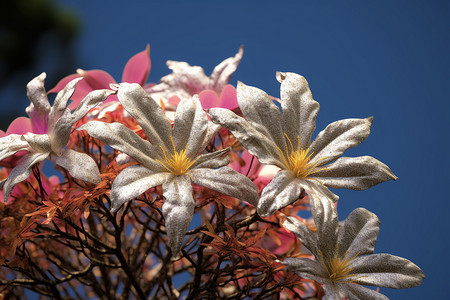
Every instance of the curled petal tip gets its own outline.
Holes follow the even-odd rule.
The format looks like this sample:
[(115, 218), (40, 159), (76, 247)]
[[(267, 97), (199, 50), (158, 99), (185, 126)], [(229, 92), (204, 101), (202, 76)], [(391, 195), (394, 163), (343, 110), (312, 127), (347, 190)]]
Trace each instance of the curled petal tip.
[(76, 68), (76, 73), (79, 75), (83, 77), (84, 75), (85, 77), (86, 71), (80, 68), (78, 68), (77, 70)]
[(111, 83), (109, 86), (111, 90), (114, 90), (112, 91), (117, 92), (118, 88), (119, 90), (120, 84), (115, 83)]
[(276, 72), (276, 76), (277, 80), (281, 83), (284, 79), (285, 81), (286, 75), (286, 74), (287, 73), (278, 71)]
[(368, 117), (367, 119), (371, 124), (373, 121), (374, 117), (372, 116)]

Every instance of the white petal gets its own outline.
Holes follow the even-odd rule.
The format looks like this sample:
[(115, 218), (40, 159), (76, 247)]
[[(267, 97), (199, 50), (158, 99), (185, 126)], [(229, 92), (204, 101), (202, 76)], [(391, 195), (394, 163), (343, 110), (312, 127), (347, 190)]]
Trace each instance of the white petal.
[(307, 225), (302, 222), (294, 217), (286, 216), (286, 220), (283, 224), (283, 228), (284, 227), (296, 235), (299, 240), (301, 241), (302, 245), (309, 249), (314, 256), (320, 257), (320, 253), (318, 250), (318, 244), (317, 235), (310, 230)]
[(100, 90), (95, 90), (86, 95), (86, 96), (79, 104), (77, 108), (73, 111), (72, 116), (72, 125), (76, 122), (81, 119), (93, 108), (104, 101), (107, 97), (115, 92), (110, 90), (104, 89)]
[(184, 237), (192, 218), (194, 212), (195, 204), (192, 193), (192, 185), (189, 176), (186, 175), (182, 176), (175, 176), (170, 180), (163, 184), (163, 194), (165, 198), (165, 201), (163, 205), (162, 210), (165, 221), (166, 233), (167, 233), (169, 246), (171, 248), (173, 256), (177, 256), (180, 251)]
[(292, 271), (305, 278), (313, 280), (319, 283), (325, 283), (329, 282), (327, 271), (322, 263), (318, 261), (314, 261), (310, 259), (304, 258), (287, 258), (281, 262), (288, 267), (288, 270)]
[(51, 108), (48, 100), (46, 91), (44, 85), (44, 81), (46, 77), (46, 73), (43, 73), (36, 77), (27, 84), (27, 95), (31, 102), (30, 106), (26, 107), (26, 111), (30, 118), (40, 123), (40, 125), (46, 127), (48, 120), (48, 115)]
[(30, 146), (27, 141), (22, 138), (22, 135), (12, 134), (0, 138), (0, 161), (14, 154), (19, 151), (24, 150), (29, 150)]
[(48, 153), (52, 151), (50, 142), (49, 135), (45, 134), (38, 134), (28, 133), (24, 135), (23, 134), (23, 139), (29, 144), (34, 151), (35, 152)]
[(355, 190), (365, 190), (375, 185), (392, 179), (396, 180), (397, 178), (387, 166), (381, 162), (370, 156), (363, 156), (359, 157), (341, 157), (334, 162), (326, 166), (326, 168), (312, 175), (315, 177), (326, 186), (334, 188), (345, 188)]
[(346, 119), (334, 122), (329, 125), (322, 131), (318, 135), (312, 143), (309, 152), (312, 153), (311, 159), (311, 163), (315, 163), (320, 161), (320, 165), (323, 165), (332, 161), (333, 161), (339, 157), (348, 149), (356, 146), (363, 142), (370, 134), (370, 128), (373, 118), (372, 117), (364, 119)]
[(75, 88), (78, 82), (84, 78), (82, 76), (71, 81), (65, 86), (63, 90), (59, 91), (57, 95), (56, 96), (53, 106), (51, 109), (49, 116), (49, 123), (53, 126), (55, 123), (60, 117), (64, 112), (66, 108), (68, 100), (71, 98), (75, 90)]
[(209, 82), (209, 87), (219, 93), (222, 91), (226, 84), (230, 81), (231, 77), (236, 70), (243, 56), (243, 46), (241, 46), (238, 51), (234, 57), (230, 57), (226, 59), (216, 66), (211, 74), (209, 79), (210, 83)]
[(282, 121), (284, 132), (287, 134), (294, 146), (296, 145), (297, 137), (298, 136), (300, 140), (300, 145), (303, 149), (307, 149), (310, 145), (311, 136), (316, 127), (316, 119), (320, 106), (313, 98), (307, 82), (305, 78), (294, 73), (285, 73), (277, 72), (277, 79), (281, 84), (280, 91), (282, 110)]
[(155, 173), (145, 167), (139, 166), (131, 166), (120, 172), (113, 182), (110, 195), (111, 201), (111, 210), (115, 211), (124, 203), (140, 195), (151, 188), (162, 184), (171, 179), (174, 175), (171, 173)]
[(222, 167), (218, 169), (195, 168), (197, 169), (190, 170), (188, 174), (192, 176), (194, 183), (242, 200), (246, 201), (256, 207), (258, 203), (259, 196), (256, 187), (251, 180), (244, 175), (228, 167)]
[(355, 284), (350, 283), (346, 284), (341, 284), (339, 285), (343, 287), (341, 289), (343, 292), (343, 296), (349, 299), (364, 300), (389, 300), (389, 298), (382, 294), (376, 291), (362, 286), (358, 284)]
[(228, 148), (223, 149), (213, 152), (200, 155), (197, 160), (191, 167), (191, 169), (198, 168), (208, 168), (212, 169), (219, 168), (225, 166), (229, 164), (229, 158), (226, 154), (230, 151), (230, 147), (226, 147)]
[(70, 175), (77, 179), (96, 184), (101, 181), (100, 173), (98, 167), (96, 163), (88, 154), (82, 153), (69, 149), (63, 151), (61, 155), (59, 156), (52, 154), (51, 156), (51, 160), (68, 171)]

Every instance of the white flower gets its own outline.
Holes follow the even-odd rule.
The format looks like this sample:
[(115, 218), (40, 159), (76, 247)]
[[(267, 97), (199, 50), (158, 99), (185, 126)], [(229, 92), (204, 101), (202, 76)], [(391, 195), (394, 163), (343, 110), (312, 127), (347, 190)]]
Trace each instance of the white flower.
[(276, 165), (282, 169), (264, 189), (258, 207), (258, 213), (262, 216), (267, 216), (298, 199), (303, 190), (307, 192), (315, 191), (323, 196), (335, 201), (339, 198), (326, 187), (363, 190), (382, 182), (397, 178), (386, 165), (371, 157), (367, 156), (352, 158), (345, 157), (339, 158), (347, 149), (357, 146), (369, 136), (372, 118), (360, 119), (348, 119), (337, 121), (329, 125), (311, 143), (311, 138), (320, 104), (313, 100), (308, 84), (302, 76), (292, 73), (277, 73), (277, 78), (281, 83), (281, 98), (282, 114), (272, 100), (264, 91), (238, 83), (237, 93), (239, 106), (245, 118), (241, 118), (229, 110), (218, 108), (213, 108), (209, 110), (212, 121), (226, 127), (252, 155), (256, 156), (262, 163)]
[(304, 258), (287, 258), (282, 263), (287, 266), (289, 270), (295, 272), (305, 278), (310, 279), (322, 284), (325, 292), (324, 300), (359, 299), (363, 300), (374, 299), (388, 299), (387, 297), (373, 290), (366, 288), (360, 285), (367, 285), (393, 288), (397, 289), (414, 287), (420, 285), (425, 276), (421, 269), (409, 260), (388, 254), (373, 254), (376, 241), (378, 236), (380, 223), (376, 215), (363, 208), (357, 208), (351, 212), (340, 229), (336, 209), (333, 202), (314, 193), (310, 195), (311, 210), (318, 232), (312, 232), (304, 223), (293, 217), (287, 217), (283, 226), (295, 234), (306, 248), (315, 256), (315, 260)]
[(84, 117), (87, 112), (99, 103), (105, 100), (114, 91), (106, 90), (99, 90), (91, 92), (82, 100), (77, 108), (72, 113), (66, 106), (68, 101), (74, 92), (76, 84), (83, 78), (75, 79), (68, 83), (66, 87), (57, 94), (53, 106), (50, 106), (44, 86), (45, 72), (30, 81), (27, 86), (27, 95), (31, 102), (30, 106), (26, 110), (32, 121), (38, 125), (40, 134), (28, 133), (24, 135), (11, 134), (0, 139), (0, 161), (19, 151), (26, 150), (27, 154), (23, 156), (17, 166), (12, 169), (8, 177), (0, 183), (3, 187), (5, 202), (16, 184), (28, 178), (32, 171), (33, 166), (48, 158), (55, 163), (66, 169), (74, 178), (93, 183), (101, 182), (100, 174), (96, 163), (91, 157), (84, 153), (80, 153), (70, 149), (64, 149), (69, 140), (72, 127), (74, 123)]
[(200, 154), (220, 127), (209, 121), (196, 95), (191, 99), (183, 99), (178, 105), (173, 126), (159, 105), (137, 84), (122, 83), (116, 87), (119, 100), (128, 113), (137, 121), (147, 136), (149, 141), (143, 139), (122, 124), (116, 123), (110, 124), (96, 121), (88, 122), (77, 130), (86, 130), (92, 136), (103, 141), (110, 146), (128, 155), (138, 161), (141, 165), (128, 167), (117, 176), (112, 185), (111, 195), (112, 210), (117, 210), (123, 203), (136, 197), (152, 187), (162, 184), (165, 201), (162, 208), (169, 242), (173, 254), (177, 255), (180, 250), (184, 236), (193, 216), (195, 204), (191, 182), (246, 201), (257, 207), (258, 195), (256, 187), (247, 177), (226, 166), (230, 161), (226, 155), (228, 148), (216, 152)]

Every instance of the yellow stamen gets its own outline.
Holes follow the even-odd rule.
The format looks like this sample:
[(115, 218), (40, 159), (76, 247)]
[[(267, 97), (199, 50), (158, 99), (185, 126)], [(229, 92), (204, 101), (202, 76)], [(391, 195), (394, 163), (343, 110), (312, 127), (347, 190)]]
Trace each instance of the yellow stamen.
[(172, 136), (170, 136), (173, 148), (174, 153), (167, 157), (165, 150), (161, 145), (160, 148), (162, 149), (164, 156), (164, 162), (157, 160), (156, 161), (160, 163), (165, 169), (172, 173), (176, 175), (184, 175), (189, 169), (199, 158), (192, 160), (186, 155), (187, 145), (186, 145), (185, 149), (178, 152), (176, 151), (174, 143)]
[(337, 245), (337, 252), (335, 256), (326, 261), (325, 260), (321, 251), (320, 251), (322, 262), (326, 269), (330, 280), (337, 282), (351, 282), (360, 277), (356, 276), (350, 273), (355, 269), (350, 267), (351, 261), (356, 258), (359, 254), (359, 252), (354, 256), (350, 258), (347, 258), (348, 252), (347, 250), (343, 258), (339, 258), (339, 248)]
[(286, 133), (284, 133), (289, 143), (290, 147), (290, 152), (288, 148), (286, 155), (281, 149), (277, 147), (281, 154), (283, 158), (285, 164), (289, 170), (293, 172), (296, 177), (301, 178), (305, 178), (309, 176), (322, 170), (326, 170), (328, 168), (317, 168), (320, 162), (327, 157), (320, 158), (317, 162), (313, 163), (309, 162), (311, 157), (313, 153), (308, 154), (310, 148), (302, 149), (300, 145), (300, 139), (297, 135), (298, 140), (297, 149), (295, 151), (293, 145)]

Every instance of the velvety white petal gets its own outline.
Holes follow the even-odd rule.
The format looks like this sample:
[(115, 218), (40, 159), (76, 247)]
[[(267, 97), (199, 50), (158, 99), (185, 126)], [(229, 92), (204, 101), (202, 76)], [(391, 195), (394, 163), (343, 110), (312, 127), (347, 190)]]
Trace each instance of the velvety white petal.
[(281, 84), (280, 91), (282, 111), (282, 122), (284, 131), (290, 139), (296, 150), (297, 140), (298, 136), (300, 139), (300, 144), (301, 148), (306, 149), (310, 146), (311, 137), (316, 127), (316, 119), (320, 106), (313, 98), (307, 82), (305, 78), (295, 73), (287, 73), (277, 72), (277, 79)]
[[(324, 295), (321, 300), (342, 300), (344, 297), (344, 292), (342, 288), (340, 288), (342, 284), (332, 282), (327, 280), (327, 284), (323, 284), (324, 294)], [(350, 299), (353, 300), (355, 299)]]
[(370, 127), (374, 117), (370, 117), (365, 119), (346, 119), (337, 121), (330, 124), (322, 131), (318, 135), (311, 144), (309, 152), (312, 154), (310, 163), (315, 163), (320, 161), (320, 164), (323, 165), (335, 160), (343, 154), (348, 149), (356, 146), (363, 142), (370, 134)]
[(162, 170), (164, 169), (160, 163), (154, 159), (158, 159), (157, 153), (161, 152), (160, 148), (152, 145), (147, 141), (143, 139), (130, 129), (120, 123), (108, 123), (97, 121), (91, 121), (77, 128), (77, 130), (86, 130), (89, 135), (104, 142), (111, 147), (124, 153), (130, 156), (148, 168), (154, 171)]
[(417, 265), (406, 259), (396, 256), (388, 254), (374, 254), (370, 255), (357, 257), (353, 260), (350, 265), (353, 269), (352, 273), (357, 274), (357, 276), (354, 282), (364, 285), (371, 285), (398, 289), (403, 288), (409, 288), (417, 286), (421, 284), (425, 276), (422, 270)]
[(48, 100), (46, 91), (44, 85), (44, 81), (46, 77), (46, 73), (43, 73), (36, 77), (27, 84), (27, 95), (31, 102), (30, 106), (26, 107), (26, 111), (32, 119), (38, 118), (42, 123), (46, 121), (51, 108)]
[(285, 152), (286, 148), (284, 134), (282, 130), (281, 119), (282, 119), (280, 110), (273, 102), (269, 95), (260, 89), (246, 85), (241, 82), (238, 82), (237, 87), (237, 99), (241, 110), (245, 118), (254, 128), (258, 132), (266, 136), (273, 141), (274, 144)]
[(50, 158), (58, 165), (62, 167), (68, 171), (71, 176), (77, 179), (96, 184), (101, 182), (100, 172), (96, 163), (89, 155), (69, 149), (63, 151), (61, 155), (59, 156), (52, 154)]
[(362, 286), (358, 284), (347, 283), (347, 284), (343, 283), (339, 285), (343, 286), (342, 287), (341, 289), (343, 293), (343, 296), (349, 299), (362, 300), (389, 300), (389, 298), (382, 294), (376, 291)]
[(302, 277), (313, 280), (319, 283), (324, 283), (329, 281), (327, 272), (324, 265), (320, 262), (305, 258), (287, 258), (281, 262), (288, 268), (288, 270), (296, 273)]
[(19, 151), (24, 150), (28, 150), (30, 147), (27, 141), (23, 139), (21, 135), (13, 134), (11, 134), (0, 138), (0, 161), (14, 154)]
[(67, 103), (72, 96), (75, 90), (75, 88), (78, 82), (84, 78), (82, 77), (78, 77), (80, 78), (76, 78), (68, 83), (62, 90), (58, 92), (54, 101), (54, 103), (49, 114), (49, 123), (53, 125), (55, 124), (55, 123), (64, 112), (66, 108), (67, 104)]
[(100, 90), (95, 90), (86, 95), (86, 97), (82, 100), (81, 101), (77, 108), (72, 112), (72, 125), (76, 122), (81, 119), (93, 108), (104, 101), (107, 97), (115, 92), (110, 90), (104, 89)]
[(287, 216), (285, 221), (282, 226), (294, 233), (301, 242), (303, 246), (310, 250), (313, 255), (320, 258), (320, 253), (318, 250), (318, 244), (317, 235), (310, 230), (307, 225), (302, 222), (294, 217)]
[(307, 193), (312, 193), (312, 192), (316, 193), (320, 197), (324, 197), (329, 199), (335, 202), (339, 199), (339, 196), (338, 196), (332, 192), (324, 185), (320, 182), (316, 180), (313, 178), (306, 178), (305, 180), (304, 178), (304, 183), (305, 189)]
[(351, 258), (357, 255), (373, 254), (379, 231), (379, 226), (380, 222), (376, 215), (363, 208), (357, 208), (350, 213), (338, 233), (339, 254), (342, 259), (347, 251), (347, 259)]
[(191, 167), (191, 169), (198, 168), (217, 168), (225, 166), (229, 164), (229, 158), (226, 154), (230, 151), (230, 147), (226, 147), (228, 148), (223, 149), (213, 152), (200, 155), (197, 160)]
[(303, 184), (303, 180), (296, 177), (290, 171), (282, 170), (275, 175), (275, 176), (263, 190), (259, 202), (257, 209), (258, 213), (261, 217), (266, 217), (271, 215), (280, 209), (290, 204), (298, 199), (304, 189)]
[(396, 180), (397, 178), (387, 166), (373, 157), (367, 156), (363, 156), (359, 157), (341, 157), (334, 162), (326, 166), (326, 168), (312, 175), (315, 177), (326, 186), (333, 188), (345, 188), (355, 190), (365, 190), (375, 185), (392, 179)]
[(230, 57), (226, 59), (216, 66), (211, 74), (209, 79), (210, 83), (210, 87), (217, 92), (221, 92), (222, 90), (229, 81), (236, 70), (243, 56), (243, 46), (241, 46), (238, 51), (234, 57)]
[(131, 166), (120, 172), (113, 182), (110, 195), (111, 201), (111, 210), (114, 211), (118, 210), (121, 205), (126, 202), (135, 198), (151, 188), (163, 184), (175, 176), (171, 173), (167, 172), (161, 172), (155, 173), (148, 169), (142, 166)]
[(67, 107), (62, 116), (59, 118), (54, 127), (51, 127), (49, 134), (51, 145), (52, 150), (59, 156), (63, 150), (62, 150), (67, 144), (70, 138), (70, 135), (73, 123), (72, 122), (72, 116), (70, 111)]
[(28, 133), (22, 136), (22, 137), (30, 146), (34, 151), (35, 152), (48, 153), (52, 151), (51, 148), (50, 140), (49, 135), (45, 134), (36, 134)]
[(242, 200), (247, 202), (256, 207), (258, 203), (259, 196), (255, 185), (248, 177), (228, 167), (222, 167), (217, 169), (201, 168), (197, 168), (189, 171), (188, 174), (192, 176), (194, 183)]
[(337, 212), (333, 202), (328, 198), (319, 196), (316, 192), (310, 192), (309, 196), (311, 211), (314, 222), (317, 228), (318, 240), (318, 246), (321, 251), (324, 258), (327, 261), (335, 256), (337, 250), (338, 230), (339, 222)]
[(174, 149), (170, 137), (172, 134), (172, 125), (162, 109), (142, 88), (139, 84), (120, 83), (117, 94), (120, 102), (129, 114), (136, 120), (143, 130), (151, 143), (155, 145), (161, 145), (165, 147), (165, 149)]
[(282, 154), (270, 137), (259, 132), (248, 122), (227, 109), (219, 108), (211, 108), (208, 113), (210, 116), (212, 121), (221, 125), (228, 129), (248, 151), (251, 154), (257, 157), (261, 163), (275, 165), (284, 169), (288, 168), (284, 164)]
[(4, 201), (7, 202), (9, 195), (13, 189), (16, 184), (25, 180), (29, 177), (32, 171), (33, 165), (37, 164), (44, 160), (48, 157), (48, 153), (29, 153), (24, 155), (17, 166), (12, 169), (3, 185)]
[[(203, 109), (199, 100), (198, 95), (196, 95), (191, 99), (182, 99), (177, 108), (173, 128), (173, 135), (175, 147), (178, 152), (185, 149), (187, 157), (195, 157), (198, 152), (203, 149), (199, 149), (202, 145), (206, 135), (208, 126), (208, 121), (207, 116)], [(173, 147), (169, 149), (173, 150)]]
[(212, 139), (218, 132), (222, 127), (221, 125), (216, 124), (212, 122), (208, 122), (206, 134), (202, 143), (199, 149), (205, 149)]
[(192, 185), (189, 176), (185, 175), (181, 176), (175, 176), (170, 180), (163, 184), (163, 196), (166, 198), (162, 207), (162, 211), (165, 221), (166, 232), (168, 237), (168, 244), (172, 251), (172, 256), (177, 256), (180, 251), (184, 237), (192, 218), (194, 212), (195, 204), (192, 193)]

